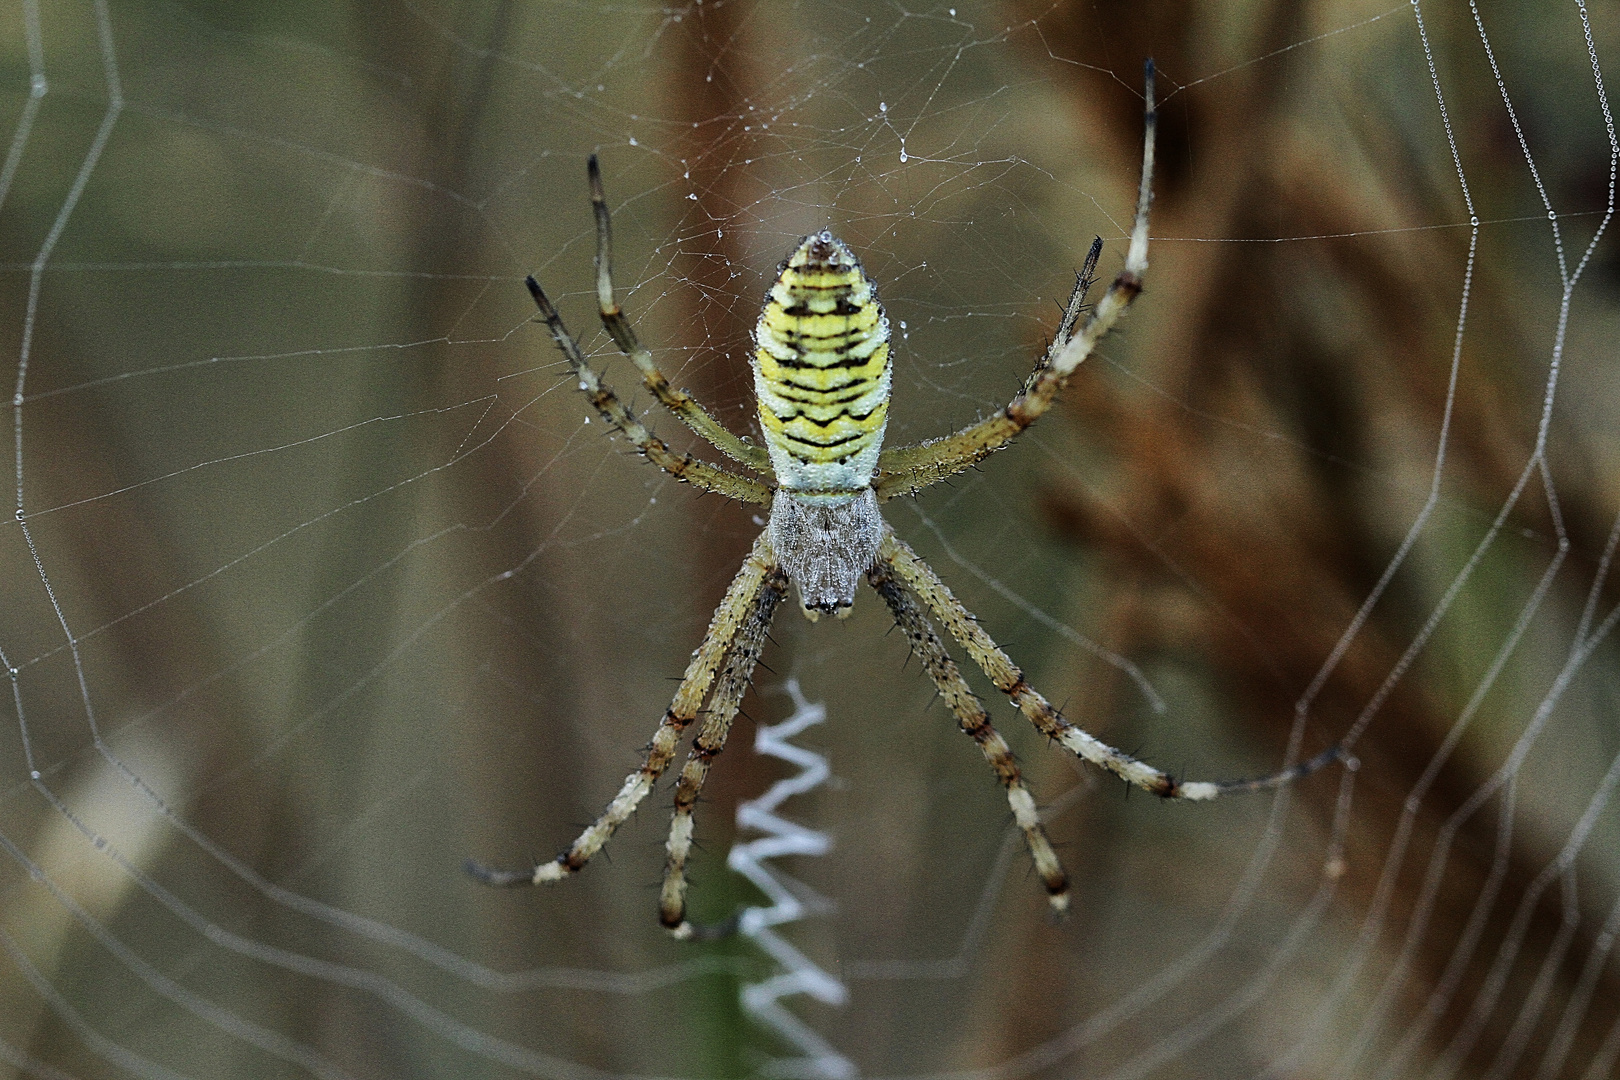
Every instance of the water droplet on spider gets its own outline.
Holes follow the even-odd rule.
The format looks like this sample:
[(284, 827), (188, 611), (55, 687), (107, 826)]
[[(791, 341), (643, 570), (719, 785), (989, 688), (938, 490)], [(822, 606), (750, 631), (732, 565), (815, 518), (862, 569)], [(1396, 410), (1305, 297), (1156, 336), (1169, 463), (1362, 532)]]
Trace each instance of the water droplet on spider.
[(589, 391), (589, 384), (585, 380), (581, 380), (578, 384), (578, 388), (582, 391)]

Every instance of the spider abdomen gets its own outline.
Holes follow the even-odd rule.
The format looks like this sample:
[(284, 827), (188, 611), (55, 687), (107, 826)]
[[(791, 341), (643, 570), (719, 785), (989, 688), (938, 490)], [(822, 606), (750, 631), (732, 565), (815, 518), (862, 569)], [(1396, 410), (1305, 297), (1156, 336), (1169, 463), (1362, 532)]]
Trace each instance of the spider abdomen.
[(826, 231), (805, 237), (783, 265), (756, 324), (755, 382), (765, 442), (781, 488), (836, 503), (847, 501), (870, 483), (884, 436), (890, 388), (889, 325), (873, 285), (849, 248)]

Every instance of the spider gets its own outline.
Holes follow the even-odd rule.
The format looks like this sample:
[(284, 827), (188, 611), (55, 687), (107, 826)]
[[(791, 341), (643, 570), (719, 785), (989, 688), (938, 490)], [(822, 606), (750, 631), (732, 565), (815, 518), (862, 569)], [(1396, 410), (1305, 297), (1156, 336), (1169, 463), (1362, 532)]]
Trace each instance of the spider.
[(732, 434), (685, 392), (671, 386), (615, 301), (611, 270), (611, 224), (597, 158), (589, 158), (588, 175), (597, 234), (597, 293), (603, 326), (658, 400), (715, 449), (765, 479), (756, 479), (675, 451), (652, 434), (586, 363), (579, 345), (534, 277), (525, 283), (578, 384), (598, 413), (647, 458), (680, 480), (743, 502), (769, 506), (769, 520), (721, 602), (637, 768), (596, 820), (558, 857), (525, 870), (497, 870), (469, 862), (468, 872), (487, 885), (514, 886), (557, 882), (578, 872), (635, 810), (675, 759), (678, 743), (708, 697), (709, 707), (677, 781), (658, 919), (679, 939), (710, 936), (686, 918), (686, 868), (693, 838), (693, 812), (713, 760), (722, 750), (778, 607), (793, 585), (808, 619), (849, 614), (862, 576), (883, 599), (965, 734), (974, 740), (1002, 784), (1055, 914), (1067, 911), (1070, 885), (1011, 752), (930, 622), (930, 614), (1041, 733), (1080, 757), (1161, 798), (1198, 801), (1286, 784), (1339, 758), (1339, 747), (1265, 778), (1214, 782), (1186, 782), (1104, 743), (1070, 721), (1035, 689), (937, 575), (883, 520), (878, 503), (922, 490), (972, 466), (1009, 442), (1048, 410), (1072, 373), (1119, 320), (1143, 287), (1155, 138), (1154, 67), (1146, 64), (1144, 150), (1135, 217), (1124, 267), (1082, 324), (1080, 320), (1103, 241), (1095, 240), (1050, 345), (1019, 392), (1003, 410), (954, 434), (912, 446), (883, 449), (891, 379), (889, 325), (872, 282), (849, 247), (826, 230), (804, 237), (781, 265), (756, 324), (753, 368), (764, 447)]

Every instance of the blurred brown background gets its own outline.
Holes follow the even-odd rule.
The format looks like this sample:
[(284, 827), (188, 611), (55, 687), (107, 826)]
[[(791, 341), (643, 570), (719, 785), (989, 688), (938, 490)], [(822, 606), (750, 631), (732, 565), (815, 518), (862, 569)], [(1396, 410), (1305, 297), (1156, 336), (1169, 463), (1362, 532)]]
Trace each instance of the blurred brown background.
[[(520, 284), (535, 271), (612, 384), (648, 405), (594, 321), (585, 155), (600, 152), (617, 229), (621, 297), (666, 371), (739, 431), (751, 431), (750, 330), (774, 263), (804, 231), (830, 226), (864, 255), (897, 332), (893, 441), (940, 435), (1005, 403), (1045, 341), (1092, 235), (1105, 237), (1104, 276), (1118, 271), (1140, 154), (1140, 63), (1158, 59), (1162, 104), (1148, 292), (1043, 423), (1008, 453), (887, 513), (1047, 693), (1090, 731), (1181, 774), (1256, 775), (1353, 733), (1359, 770), (1328, 769), (1287, 794), (1164, 806), (1076, 766), (995, 704), (1077, 883), (1075, 919), (1053, 926), (989, 772), (952, 723), (873, 596), (836, 626), (782, 615), (746, 714), (779, 721), (791, 675), (830, 718), (799, 741), (828, 753), (837, 781), (784, 810), (836, 839), (834, 854), (786, 867), (837, 907), (785, 933), (851, 990), (843, 1009), (784, 1001), (869, 1076), (1608, 1077), (1620, 1055), (1615, 644), (1585, 639), (1620, 597), (1601, 572), (1620, 498), (1612, 331), (1620, 314), (1612, 239), (1586, 252), (1613, 201), (1612, 133), (1592, 65), (1617, 55), (1620, 10), (1551, 3), (1308, 3), (997, 4), (945, 6), (45, 2), (0, 8), (0, 132), (14, 132), (0, 180), (0, 353), (23, 395), (10, 420), (23, 520), (0, 527), (0, 650), (14, 673), (0, 749), (0, 1076), (768, 1076), (787, 1048), (741, 1015), (736, 988), (777, 970), (745, 941), (677, 945), (653, 921), (667, 794), (661, 791), (581, 878), (547, 892), (486, 892), (460, 874), (464, 856), (515, 865), (565, 845), (631, 768), (759, 523), (752, 509), (698, 497), (609, 441), (571, 386)], [(700, 806), (694, 913), (713, 920), (758, 897), (724, 868), (735, 806), (783, 774), (742, 723)]]

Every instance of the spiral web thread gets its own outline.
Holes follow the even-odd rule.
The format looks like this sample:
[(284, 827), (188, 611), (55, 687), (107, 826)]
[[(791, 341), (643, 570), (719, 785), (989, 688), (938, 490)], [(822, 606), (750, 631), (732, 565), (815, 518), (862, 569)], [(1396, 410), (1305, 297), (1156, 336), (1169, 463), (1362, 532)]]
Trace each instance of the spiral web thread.
[(749, 906), (740, 913), (737, 932), (752, 940), (783, 969), (762, 982), (743, 984), (739, 994), (744, 1013), (802, 1053), (801, 1057), (772, 1059), (760, 1069), (761, 1075), (789, 1080), (849, 1080), (857, 1075), (856, 1068), (820, 1035), (781, 1005), (781, 998), (802, 993), (828, 1005), (841, 1006), (847, 1001), (847, 988), (776, 933), (774, 928), (829, 909), (831, 904), (767, 863), (771, 859), (793, 855), (824, 855), (831, 849), (831, 839), (824, 833), (784, 819), (775, 812), (790, 797), (812, 791), (831, 777), (827, 758), (788, 741), (827, 718), (824, 704), (807, 701), (797, 680), (789, 678), (782, 689), (793, 701), (796, 710), (784, 721), (757, 729), (755, 752), (797, 765), (800, 772), (775, 782), (761, 797), (740, 803), (736, 816), (737, 828), (762, 834), (754, 839), (735, 844), (728, 853), (727, 867), (747, 878), (772, 901), (770, 906)]

